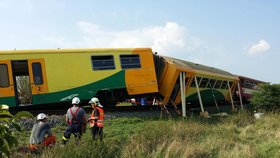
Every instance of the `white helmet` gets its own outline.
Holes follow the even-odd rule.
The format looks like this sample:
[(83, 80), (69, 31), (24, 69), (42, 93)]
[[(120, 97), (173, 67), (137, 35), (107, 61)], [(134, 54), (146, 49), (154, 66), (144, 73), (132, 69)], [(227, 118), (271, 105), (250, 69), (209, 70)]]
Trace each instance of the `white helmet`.
[(98, 105), (99, 103), (99, 99), (95, 97), (94, 97), (89, 101), (90, 105), (92, 103), (94, 103)]
[(42, 120), (48, 117), (45, 115), (47, 114), (41, 113), (39, 115), (38, 113), (37, 120)]
[(80, 99), (78, 97), (74, 97), (72, 100), (72, 104), (75, 104), (76, 105), (80, 103)]
[(90, 105), (91, 103), (95, 103), (96, 105), (102, 108), (104, 107), (100, 104), (100, 103), (99, 99), (95, 97), (93, 98), (89, 101)]

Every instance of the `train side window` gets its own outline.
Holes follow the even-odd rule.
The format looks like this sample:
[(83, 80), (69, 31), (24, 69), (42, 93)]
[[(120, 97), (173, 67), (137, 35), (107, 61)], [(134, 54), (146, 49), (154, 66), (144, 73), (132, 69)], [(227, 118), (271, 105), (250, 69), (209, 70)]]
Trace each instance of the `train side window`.
[(200, 83), (202, 78), (201, 77), (197, 77), (197, 82), (199, 86)]
[(240, 84), (243, 88), (244, 84), (244, 79), (240, 79)]
[(200, 83), (199, 87), (204, 88), (205, 88), (209, 80), (209, 78), (202, 78), (201, 82)]
[(214, 85), (216, 81), (215, 79), (210, 79), (208, 84), (207, 87), (208, 88), (213, 88)]
[[(196, 87), (195, 81), (195, 77), (193, 77), (191, 85), (191, 87)], [(197, 77), (197, 82), (199, 85), (201, 78), (201, 77)]]
[(223, 80), (223, 82), (220, 89), (227, 89), (227, 82), (229, 82), (225, 80), (224, 82)]
[(33, 76), (34, 80), (34, 84), (37, 85), (41, 85), (43, 84), (43, 80), (42, 71), (41, 63), (37, 62), (33, 62), (35, 63), (32, 63)]
[(195, 79), (196, 78), (192, 77), (192, 81), (190, 87), (195, 87)]
[[(231, 81), (229, 82), (230, 88), (231, 88), (233, 84), (233, 82)], [(228, 88), (228, 87), (227, 86), (227, 88)]]
[(131, 54), (133, 55), (120, 55), (121, 67), (123, 69), (137, 68), (141, 68), (140, 60), (139, 55), (135, 54)]
[(9, 82), (8, 70), (8, 66), (5, 64), (0, 64), (0, 87), (9, 87), (10, 83)]
[(222, 82), (221, 80), (217, 80), (215, 86), (214, 87), (215, 89), (219, 89), (220, 86)]
[(189, 78), (190, 77), (186, 77), (185, 81), (185, 85), (188, 86)]
[(92, 62), (92, 66), (93, 70), (110, 70), (115, 69), (115, 66), (114, 59), (113, 55), (107, 55), (103, 56), (91, 56)]
[(255, 89), (257, 85), (257, 83), (246, 80), (244, 80), (244, 82), (243, 86), (246, 88)]

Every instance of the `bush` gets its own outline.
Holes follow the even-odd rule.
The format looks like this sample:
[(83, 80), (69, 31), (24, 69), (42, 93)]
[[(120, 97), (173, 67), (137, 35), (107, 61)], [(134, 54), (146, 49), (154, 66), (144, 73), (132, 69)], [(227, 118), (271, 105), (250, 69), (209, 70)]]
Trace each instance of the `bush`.
[(17, 113), (14, 117), (12, 114), (10, 114), (8, 110), (4, 110), (0, 109), (0, 157), (7, 156), (9, 157), (10, 155), (11, 149), (17, 145), (18, 144), (17, 137), (15, 134), (15, 131), (21, 131), (21, 127), (16, 123), (15, 122), (18, 118), (25, 117), (34, 118), (32, 114), (28, 112), (21, 112)]
[(263, 84), (259, 87), (261, 88), (260, 91), (254, 92), (251, 99), (251, 103), (253, 107), (256, 110), (267, 111), (280, 111), (280, 84)]

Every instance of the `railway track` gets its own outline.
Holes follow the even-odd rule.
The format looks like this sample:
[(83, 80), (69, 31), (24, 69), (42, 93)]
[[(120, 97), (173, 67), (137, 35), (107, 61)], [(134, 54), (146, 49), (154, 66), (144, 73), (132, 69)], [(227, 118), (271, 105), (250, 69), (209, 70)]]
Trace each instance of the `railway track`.
[[(122, 107), (105, 108), (107, 107), (104, 108), (105, 114), (105, 120), (109, 121), (109, 123), (111, 119), (121, 118), (125, 117), (126, 118), (132, 117), (145, 118), (162, 118), (160, 117), (166, 118), (170, 116), (166, 112), (162, 112), (160, 108), (155, 106), (120, 106)], [(70, 106), (52, 105), (54, 106), (28, 106), (16, 108), (11, 108), (10, 111), (13, 115), (20, 111), (28, 111), (34, 115), (35, 116), (39, 114), (40, 113), (44, 113), (48, 115), (49, 117), (48, 121), (52, 127), (59, 125), (66, 126), (64, 116), (67, 110)], [(35, 121), (36, 120), (27, 118), (25, 119), (18, 120), (23, 129), (27, 130), (31, 130)], [(174, 117), (179, 116), (173, 107), (168, 107), (168, 110), (172, 117)], [(189, 112), (189, 116), (198, 115), (199, 115), (200, 108), (196, 110), (191, 110), (187, 112)], [(92, 113), (92, 108), (89, 106), (83, 106), (87, 113), (87, 117), (90, 117), (91, 111)], [(209, 108), (205, 108), (210, 111), (211, 111), (211, 109), (217, 113), (217, 109), (212, 109), (216, 107), (211, 107)], [(225, 109), (220, 108), (221, 112), (225, 110)], [(230, 109), (230, 106), (226, 106), (228, 107), (223, 107), (229, 109)]]
[[(14, 108), (10, 108), (10, 113), (15, 114), (18, 112), (23, 111), (27, 111), (29, 112), (35, 116), (39, 114), (40, 113), (44, 113), (50, 116), (53, 115), (64, 115), (71, 106), (69, 103), (68, 106), (59, 104), (53, 104), (51, 105), (44, 105), (26, 106), (22, 106)], [(105, 114), (106, 113), (134, 113), (140, 112), (138, 113), (145, 112), (143, 113), (151, 111), (159, 114), (161, 110), (160, 107), (154, 106), (117, 106), (115, 107), (104, 107)], [(224, 112), (230, 112), (231, 108), (231, 106), (227, 104), (221, 106), (220, 105), (218, 110), (215, 106), (208, 107), (204, 107), (206, 111), (210, 112), (211, 113), (215, 113), (223, 111)], [(197, 108), (190, 108), (188, 112), (193, 113), (195, 113), (199, 114), (200, 110), (200, 109), (197, 105)], [(88, 115), (92, 112), (92, 108), (88, 105), (84, 106), (80, 106), (85, 109)], [(170, 113), (174, 113), (175, 109), (171, 106), (167, 106), (168, 110)], [(178, 115), (176, 114), (175, 114), (173, 115)]]
[[(72, 106), (68, 106), (57, 104), (53, 104), (51, 105), (44, 105), (26, 106), (22, 106), (14, 108), (10, 108), (10, 112), (13, 114), (15, 114), (18, 112), (23, 111), (27, 111), (31, 113), (35, 116), (39, 114), (40, 113), (44, 113), (48, 115), (63, 115), (66, 113), (67, 109), (71, 107)], [(104, 107), (104, 111), (107, 112), (139, 112), (146, 111), (155, 110), (158, 108), (154, 106), (121, 106), (119, 107)], [(85, 109), (87, 113), (91, 113), (92, 112), (92, 108), (91, 107), (87, 105), (88, 106), (80, 106)]]

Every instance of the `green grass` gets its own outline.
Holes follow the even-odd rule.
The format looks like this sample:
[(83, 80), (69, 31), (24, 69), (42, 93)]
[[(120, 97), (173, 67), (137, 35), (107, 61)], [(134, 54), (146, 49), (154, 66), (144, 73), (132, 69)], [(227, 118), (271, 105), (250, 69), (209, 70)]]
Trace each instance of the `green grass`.
[[(41, 157), (56, 157), (58, 158), (69, 157), (73, 158), (78, 157), (126, 157), (130, 158), (139, 157), (213, 157), (242, 157), (246, 158), (251, 157), (280, 157), (280, 126), (279, 122), (280, 118), (280, 114), (267, 114), (261, 119), (257, 120), (245, 112), (224, 117), (215, 117), (209, 119), (205, 118), (197, 117), (187, 119), (175, 118), (170, 119), (148, 118), (120, 118), (107, 120), (104, 129), (105, 138), (103, 142), (92, 142), (89, 129), (79, 142), (72, 139), (67, 145), (62, 147), (58, 144), (53, 148), (44, 151)], [(21, 133), (20, 142), (21, 145), (27, 145), (30, 131)], [(52, 130), (59, 139), (66, 127), (57, 127)], [(20, 154), (25, 157), (35, 157), (29, 154)], [(14, 153), (15, 157), (20, 155), (19, 153)]]

